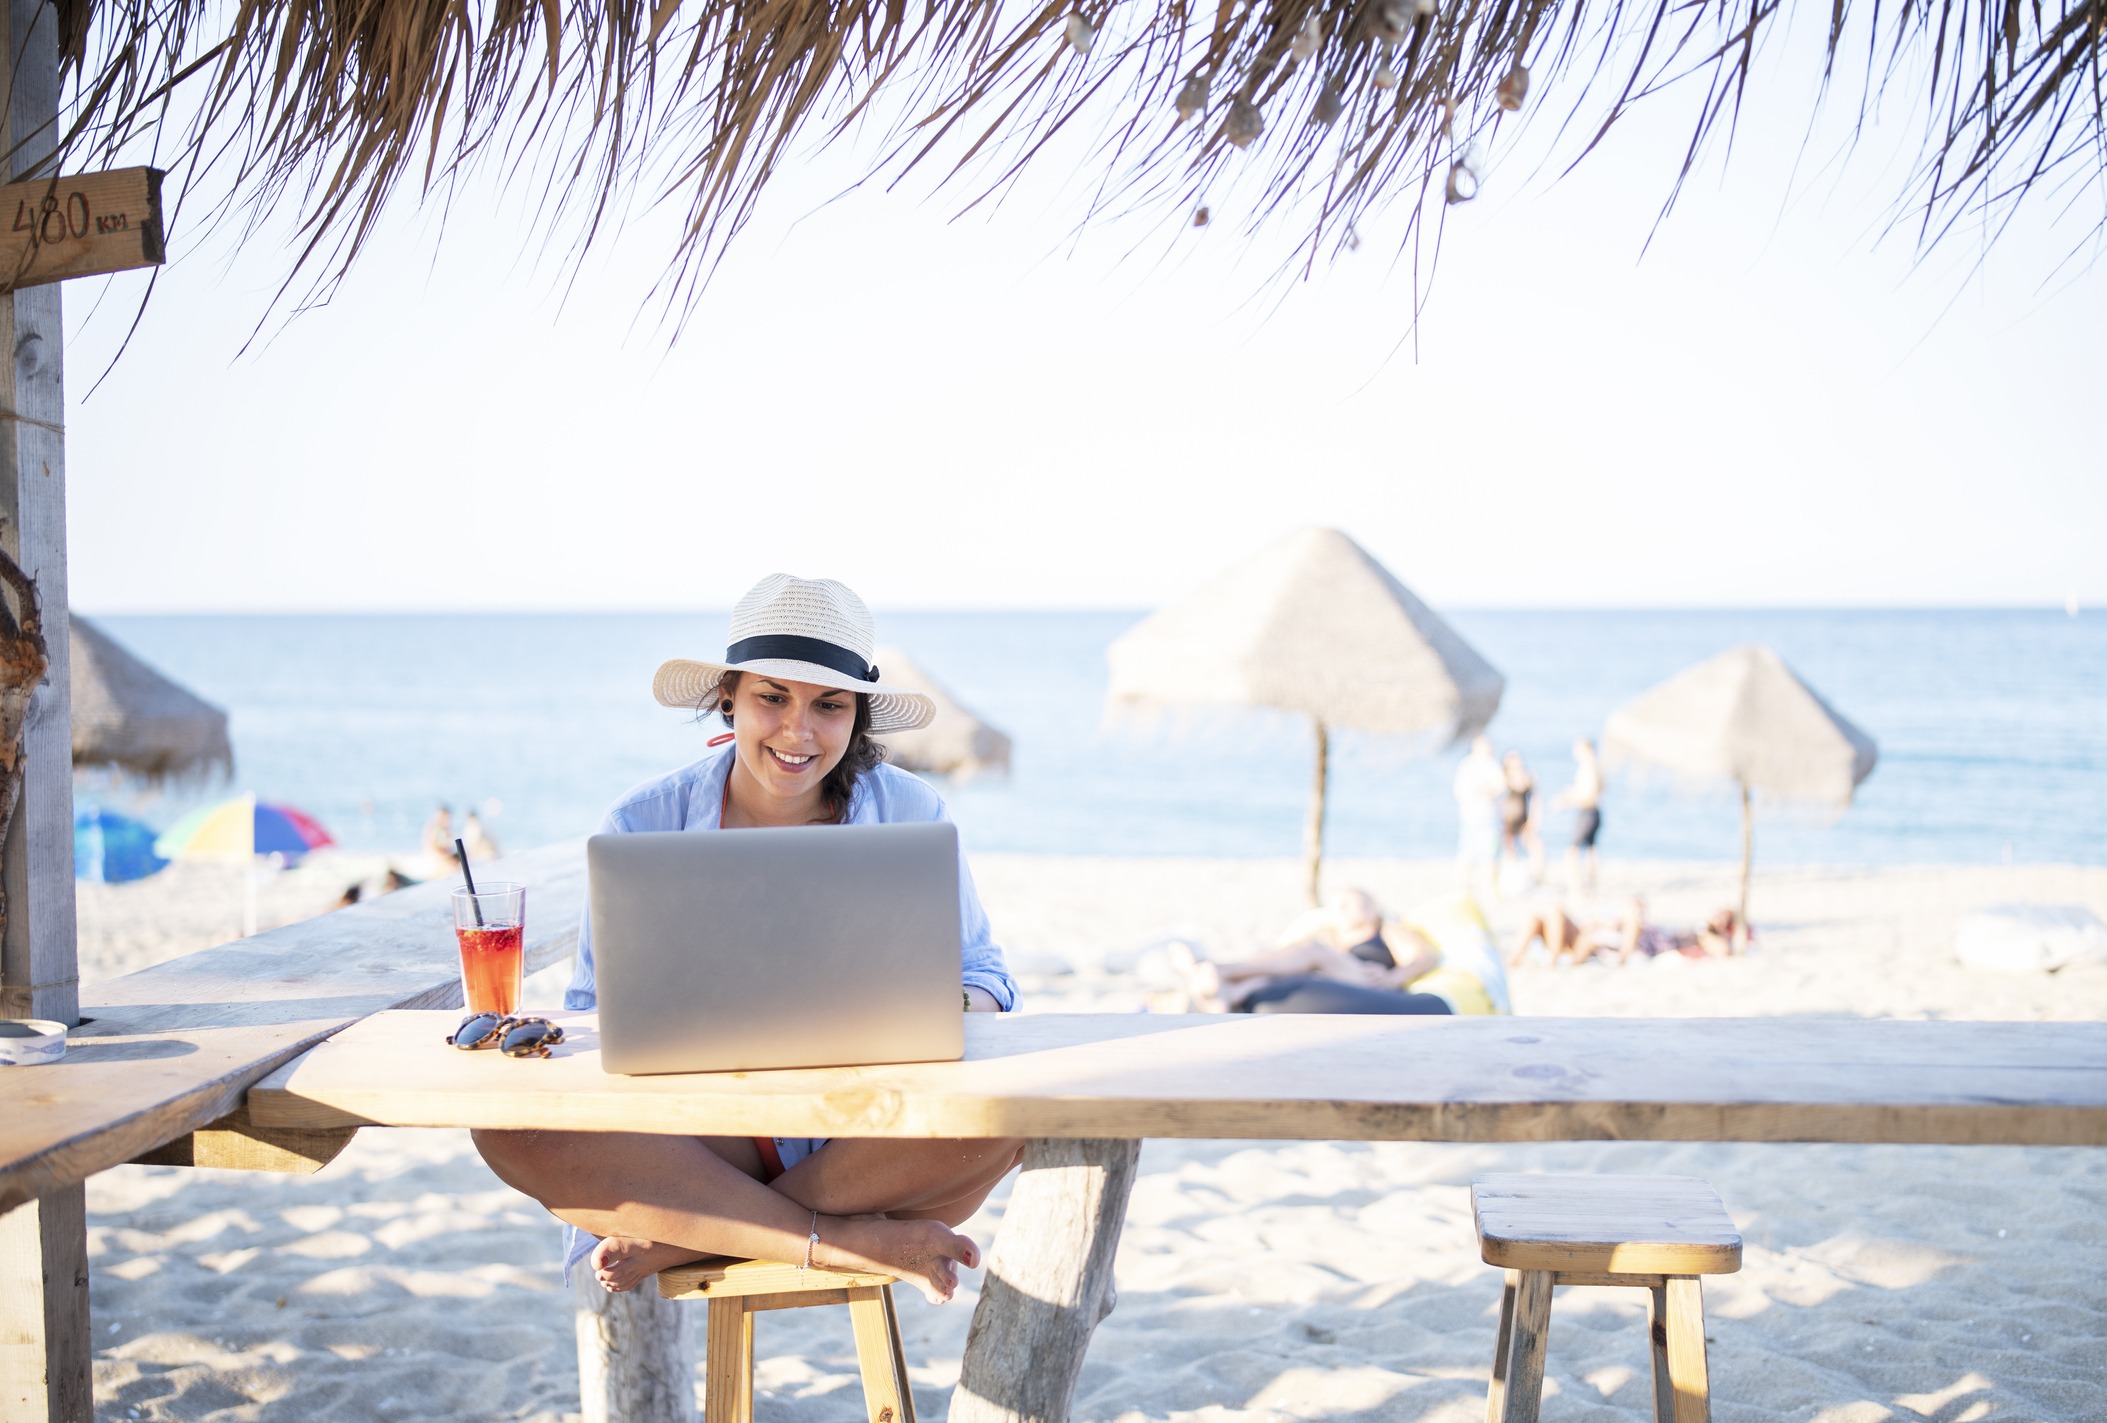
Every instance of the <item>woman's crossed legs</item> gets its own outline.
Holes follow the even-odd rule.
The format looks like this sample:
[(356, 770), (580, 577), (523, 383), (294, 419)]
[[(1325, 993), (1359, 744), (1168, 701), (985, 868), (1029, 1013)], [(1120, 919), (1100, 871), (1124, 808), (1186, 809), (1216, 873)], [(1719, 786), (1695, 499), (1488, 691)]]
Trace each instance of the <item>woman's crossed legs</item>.
[(603, 1238), (592, 1259), (596, 1277), (609, 1290), (633, 1289), (659, 1270), (714, 1254), (802, 1262), (815, 1210), (820, 1241), (810, 1252), (814, 1265), (881, 1272), (910, 1281), (934, 1302), (948, 1299), (955, 1289), (957, 1265), (977, 1266), (981, 1255), (975, 1243), (951, 1230), (970, 1216), (1023, 1153), (1021, 1140), (832, 1140), (771, 1183), (764, 1183), (760, 1153), (750, 1138), (644, 1134), (478, 1131), (475, 1144), (495, 1173), (566, 1222)]

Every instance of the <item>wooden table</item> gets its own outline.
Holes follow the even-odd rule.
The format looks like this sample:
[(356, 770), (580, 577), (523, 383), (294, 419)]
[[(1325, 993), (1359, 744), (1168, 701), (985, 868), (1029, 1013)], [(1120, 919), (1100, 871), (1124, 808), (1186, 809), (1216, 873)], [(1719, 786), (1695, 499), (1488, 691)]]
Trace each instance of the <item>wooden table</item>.
[(1032, 1138), (987, 1270), (952, 1411), (954, 1423), (1065, 1423), (1090, 1332), (1110, 1306), (1112, 1262), (1142, 1137), (1495, 1142), (1608, 1139), (2062, 1145), (2107, 1145), (2107, 1024), (1955, 1023), (1783, 1018), (1702, 1020), (1110, 1015), (969, 1017), (964, 1062), (625, 1078), (601, 1072), (593, 1014), (561, 1014), (568, 1040), (549, 1061), (515, 1061), (445, 1046), (456, 1013), (381, 1012), (268, 1076), (248, 1093), (249, 1117), (268, 1128), (337, 1131), (369, 1125), (656, 1131), (685, 1134)]

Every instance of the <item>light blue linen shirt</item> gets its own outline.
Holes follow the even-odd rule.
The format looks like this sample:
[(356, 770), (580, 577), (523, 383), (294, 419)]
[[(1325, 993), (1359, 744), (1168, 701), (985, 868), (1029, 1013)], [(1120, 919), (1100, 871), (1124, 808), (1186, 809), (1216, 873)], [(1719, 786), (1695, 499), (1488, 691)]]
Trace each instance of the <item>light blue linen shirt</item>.
[[(639, 785), (623, 796), (605, 815), (599, 834), (720, 829), (725, 782), (733, 762), (734, 748), (728, 746), (694, 763)], [(949, 821), (944, 801), (932, 787), (914, 775), (882, 763), (858, 778), (850, 800), (848, 824)], [(1006, 1013), (1015, 1009), (1018, 991), (976, 892), (962, 847), (959, 868), (962, 981), (989, 993)], [(589, 907), (581, 917), (575, 972), (563, 998), (566, 1009), (593, 1009), (597, 1004)]]

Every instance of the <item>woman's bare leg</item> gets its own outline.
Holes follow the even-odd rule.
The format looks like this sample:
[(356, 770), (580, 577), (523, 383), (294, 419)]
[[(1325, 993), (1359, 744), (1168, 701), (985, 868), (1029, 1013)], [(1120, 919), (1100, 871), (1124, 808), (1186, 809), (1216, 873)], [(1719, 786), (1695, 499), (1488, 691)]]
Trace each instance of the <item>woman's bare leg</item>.
[(856, 1215), (879, 1212), (898, 1218), (910, 1218), (944, 1207), (954, 1207), (970, 1196), (974, 1210), (1000, 1179), (1022, 1159), (1023, 1139), (870, 1139), (836, 1138), (786, 1171), (771, 1187), (801, 1206), (831, 1215)]
[[(1022, 1159), (1023, 1140), (879, 1140), (835, 1139), (769, 1185), (805, 1208), (831, 1215), (883, 1214), (895, 1220), (933, 1220), (954, 1228), (973, 1215), (1000, 1179)], [(635, 1287), (657, 1271), (699, 1259), (702, 1253), (648, 1240), (611, 1236), (595, 1249), (592, 1260), (597, 1278), (611, 1291)], [(718, 1154), (758, 1180), (761, 1174), (759, 1151), (748, 1138), (703, 1138)], [(888, 1199), (902, 1202), (879, 1212), (875, 1205)]]
[[(636, 1133), (477, 1132), (474, 1139), (485, 1160), (503, 1180), (539, 1201), (560, 1218), (593, 1234), (672, 1247), (676, 1251), (802, 1262), (813, 1209), (764, 1184), (714, 1150), (708, 1138)], [(980, 1257), (976, 1244), (934, 1220), (898, 1220), (822, 1211), (817, 1225), (822, 1240), (811, 1254), (817, 1264), (886, 1273), (915, 1284), (934, 1302), (946, 1301), (955, 1289), (957, 1264), (976, 1266)]]

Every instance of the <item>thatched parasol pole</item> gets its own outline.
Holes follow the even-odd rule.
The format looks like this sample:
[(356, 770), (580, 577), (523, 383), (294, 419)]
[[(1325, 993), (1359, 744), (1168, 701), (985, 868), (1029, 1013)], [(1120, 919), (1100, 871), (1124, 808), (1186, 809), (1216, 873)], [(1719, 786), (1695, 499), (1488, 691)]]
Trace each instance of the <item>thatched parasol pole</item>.
[(1328, 785), (1328, 729), (1323, 719), (1314, 719), (1315, 737), (1315, 763), (1313, 788), (1305, 835), (1306, 892), (1309, 904), (1314, 908), (1320, 901), (1319, 889)]
[(1740, 870), (1739, 916), (1744, 931), (1748, 923), (1748, 902), (1753, 850), (1753, 816), (1751, 790), (1746, 781), (1742, 779), (1739, 783), (1742, 817), (1742, 852)]

